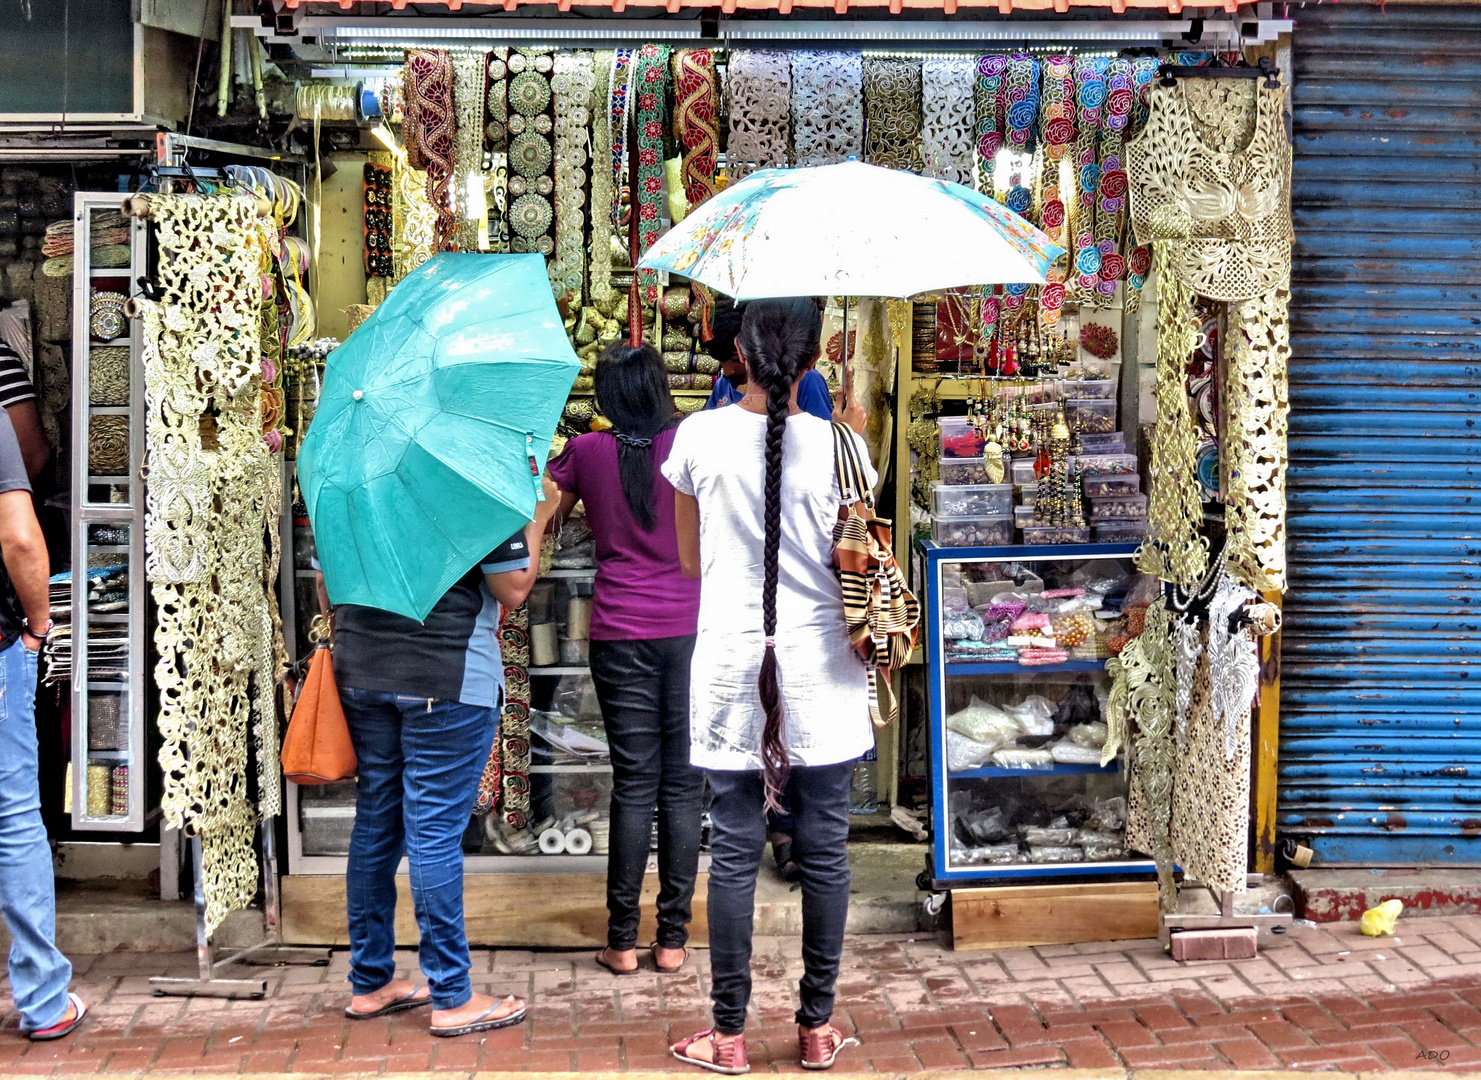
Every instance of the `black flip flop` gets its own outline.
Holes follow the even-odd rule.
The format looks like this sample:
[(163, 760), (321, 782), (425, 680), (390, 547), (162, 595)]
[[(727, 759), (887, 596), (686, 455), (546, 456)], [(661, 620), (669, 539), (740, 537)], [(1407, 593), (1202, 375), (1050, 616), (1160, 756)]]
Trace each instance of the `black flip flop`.
[(500, 1008), (510, 997), (506, 997), (493, 1005), (476, 1019), (466, 1024), (450, 1027), (429, 1026), (430, 1034), (436, 1037), (448, 1038), (481, 1032), (495, 1030), (515, 1025), (523, 1021), (526, 1015), (526, 1008), (522, 1006), (514, 1012), (505, 1017), (493, 1018), (492, 1014)]
[(597, 965), (617, 976), (629, 976), (638, 974), (640, 970), (640, 964), (632, 969), (621, 969), (605, 960), (605, 954), (609, 951), (610, 947), (597, 951), (594, 958)]
[(656, 950), (661, 946), (655, 941), (650, 947), (650, 951), (653, 955), (656, 970), (660, 973), (671, 974), (681, 972), (683, 964), (687, 962), (688, 956), (688, 952), (687, 947), (680, 947), (684, 954), (683, 958), (678, 965), (670, 967), (665, 967), (658, 964), (656, 954)]
[(344, 1016), (356, 1020), (370, 1020), (429, 1004), (431, 1000), (430, 994), (424, 997), (415, 996), (423, 987), (416, 987), (406, 995), (370, 1012), (361, 1012), (353, 1010), (349, 1005), (344, 1008)]

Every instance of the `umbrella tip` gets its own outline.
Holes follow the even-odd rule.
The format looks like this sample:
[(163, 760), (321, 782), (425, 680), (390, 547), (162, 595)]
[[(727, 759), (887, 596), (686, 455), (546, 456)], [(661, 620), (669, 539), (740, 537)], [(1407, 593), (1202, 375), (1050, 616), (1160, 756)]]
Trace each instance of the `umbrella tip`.
[(354, 400), (359, 401), (363, 399), (364, 394), (363, 390), (358, 389), (353, 392), (352, 396)]

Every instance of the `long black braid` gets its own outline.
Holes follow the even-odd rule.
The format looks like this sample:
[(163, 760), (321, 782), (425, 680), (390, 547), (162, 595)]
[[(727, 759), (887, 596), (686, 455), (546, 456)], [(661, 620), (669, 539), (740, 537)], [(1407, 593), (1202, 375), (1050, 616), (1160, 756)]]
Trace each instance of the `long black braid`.
[(789, 769), (788, 751), (784, 743), (784, 713), (781, 700), (775, 642), (781, 530), (781, 490), (784, 438), (793, 384), (818, 353), (821, 331), (821, 316), (813, 299), (800, 297), (752, 301), (747, 307), (738, 340), (753, 383), (767, 395), (767, 420), (765, 442), (763, 581), (762, 609), (765, 646), (757, 687), (766, 717), (761, 750), (768, 809), (779, 809)]

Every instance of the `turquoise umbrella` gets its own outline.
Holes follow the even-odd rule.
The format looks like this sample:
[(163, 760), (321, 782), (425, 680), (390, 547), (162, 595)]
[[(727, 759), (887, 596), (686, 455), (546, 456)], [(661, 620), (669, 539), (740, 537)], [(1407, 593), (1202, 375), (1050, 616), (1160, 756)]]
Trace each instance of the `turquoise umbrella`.
[(422, 621), (453, 583), (532, 518), (548, 448), (579, 366), (555, 304), (542, 255), (440, 254), (407, 276), (365, 322), (329, 357), (320, 403), (298, 458), (298, 473), (331, 603), (374, 606)]

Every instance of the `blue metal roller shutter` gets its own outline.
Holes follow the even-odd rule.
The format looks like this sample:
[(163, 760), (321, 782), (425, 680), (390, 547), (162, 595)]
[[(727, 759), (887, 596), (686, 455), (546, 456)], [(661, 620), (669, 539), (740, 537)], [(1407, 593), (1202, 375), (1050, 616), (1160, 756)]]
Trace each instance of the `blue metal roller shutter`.
[(1311, 840), (1322, 862), (1358, 865), (1481, 862), (1481, 406), (1481, 7), (1342, 4), (1296, 9), (1294, 111), (1296, 256), (1293, 282), (1289, 502), (1290, 581), (1283, 643), (1278, 823), (1281, 834)]

